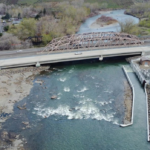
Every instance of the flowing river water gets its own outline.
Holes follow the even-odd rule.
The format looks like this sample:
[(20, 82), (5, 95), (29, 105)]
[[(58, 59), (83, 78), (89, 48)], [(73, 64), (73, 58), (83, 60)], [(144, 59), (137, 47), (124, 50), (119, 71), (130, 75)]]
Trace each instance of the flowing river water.
[[(129, 66), (124, 57), (117, 58), (105, 59), (101, 63), (97, 60), (91, 60), (53, 64), (50, 71), (46, 72), (43, 72), (35, 77), (34, 84), (29, 96), (26, 97), (21, 101), (15, 104), (14, 111), (10, 119), (9, 119), (3, 124), (3, 128), (8, 131), (12, 131), (20, 134), (27, 139), (27, 144), (25, 144), (25, 148), (31, 150), (149, 150), (150, 146), (147, 141), (146, 122), (146, 103), (144, 91), (141, 86), (138, 80), (132, 71), (128, 72), (130, 78), (135, 88), (135, 100), (134, 123), (131, 127), (123, 128), (119, 127), (119, 124), (123, 122), (125, 112), (123, 95), (124, 97), (124, 82), (126, 79), (122, 69), (122, 65)], [(22, 130), (23, 125), (21, 121), (26, 121), (30, 122), (31, 128)], [(20, 110), (16, 107), (19, 105), (21, 106), (25, 103), (27, 103), (27, 110)], [(85, 29), (90, 19), (89, 19), (81, 26), (79, 33), (85, 24)], [(56, 100), (51, 100), (51, 95), (56, 95), (58, 96)], [(36, 82), (39, 79), (44, 81), (42, 86)], [(117, 11), (113, 11), (114, 15)], [(19, 118), (16, 120), (13, 118)], [(92, 19), (97, 17), (93, 17)]]

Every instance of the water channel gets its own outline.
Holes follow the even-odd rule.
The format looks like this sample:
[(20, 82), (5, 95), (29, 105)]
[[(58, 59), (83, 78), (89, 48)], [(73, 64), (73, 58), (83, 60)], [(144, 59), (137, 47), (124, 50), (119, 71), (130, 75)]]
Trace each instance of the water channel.
[(139, 23), (139, 19), (135, 17), (128, 15), (124, 14), (125, 10), (116, 10), (112, 11), (104, 12), (96, 16), (90, 18), (85, 21), (81, 26), (78, 32), (79, 33), (95, 32), (119, 32), (120, 30), (120, 28), (119, 23), (117, 24), (112, 25), (104, 27), (94, 29), (90, 27), (92, 23), (96, 21), (97, 19), (103, 15), (114, 18), (115, 19), (119, 22), (121, 22), (123, 23), (129, 20), (132, 20), (135, 24)]
[[(101, 63), (97, 60), (90, 60), (55, 64), (51, 66), (51, 71), (47, 72), (43, 72), (35, 77), (34, 84), (29, 96), (26, 97), (21, 101), (15, 104), (14, 111), (11, 118), (6, 121), (2, 126), (8, 131), (14, 131), (23, 136), (27, 139), (27, 143), (25, 147), (30, 150), (149, 150), (150, 146), (147, 141), (146, 126), (146, 104), (144, 92), (138, 80), (132, 71), (128, 73), (135, 88), (135, 92), (136, 96), (135, 100), (134, 123), (131, 127), (123, 128), (119, 127), (119, 124), (123, 122), (125, 108), (124, 107), (124, 82), (126, 78), (122, 70), (122, 65), (129, 66), (129, 64), (125, 61), (125, 57), (118, 58), (105, 59)], [(82, 25), (79, 32), (86, 31), (86, 27), (98, 17), (97, 16), (89, 19)], [(22, 121), (30, 121), (31, 129), (22, 130)], [(20, 111), (17, 107), (18, 105), (22, 105), (27, 102), (27, 110)], [(53, 94), (59, 95), (58, 96), (57, 100), (50, 100)], [(35, 82), (40, 79), (44, 81), (43, 86)], [(114, 14), (121, 15), (118, 11), (114, 11), (110, 15)], [(16, 120), (12, 118), (20, 118)], [(91, 28), (90, 32), (94, 30)], [(118, 10), (122, 12), (124, 10)], [(103, 31), (102, 29), (97, 31)]]

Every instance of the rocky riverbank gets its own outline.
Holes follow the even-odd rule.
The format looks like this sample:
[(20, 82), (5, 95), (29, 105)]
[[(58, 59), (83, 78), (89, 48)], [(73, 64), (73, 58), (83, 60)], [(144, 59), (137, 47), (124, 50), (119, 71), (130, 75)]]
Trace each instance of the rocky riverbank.
[[(13, 108), (15, 103), (21, 100), (28, 95), (29, 95), (30, 91), (33, 86), (33, 82), (35, 75), (39, 74), (42, 71), (47, 70), (50, 68), (46, 66), (47, 67), (38, 67), (40, 68), (30, 67), (20, 68), (1, 70), (0, 73), (0, 117), (0, 123), (1, 130), (3, 130), (1, 126), (3, 122), (7, 120), (11, 115), (12, 111), (13, 113)], [(19, 150), (23, 150), (23, 142), (20, 138), (19, 136), (12, 132), (2, 131), (0, 134), (0, 149), (5, 149), (9, 150), (10, 149)], [(24, 108), (25, 110), (25, 103), (24, 106), (18, 106), (18, 109)]]
[(126, 81), (124, 81), (124, 103), (125, 109), (124, 124), (126, 124), (131, 123), (132, 111), (132, 106), (133, 102), (132, 95), (132, 90), (129, 83)]

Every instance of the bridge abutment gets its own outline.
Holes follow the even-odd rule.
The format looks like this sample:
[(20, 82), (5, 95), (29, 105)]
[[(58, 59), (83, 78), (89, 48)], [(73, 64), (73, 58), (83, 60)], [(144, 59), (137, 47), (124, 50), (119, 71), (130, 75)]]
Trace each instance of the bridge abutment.
[(38, 61), (35, 66), (38, 67), (42, 66), (41, 65)]
[(145, 54), (145, 52), (143, 52), (142, 51), (141, 56), (144, 56)]
[(103, 60), (103, 56), (100, 56), (99, 59), (99, 61), (102, 61)]

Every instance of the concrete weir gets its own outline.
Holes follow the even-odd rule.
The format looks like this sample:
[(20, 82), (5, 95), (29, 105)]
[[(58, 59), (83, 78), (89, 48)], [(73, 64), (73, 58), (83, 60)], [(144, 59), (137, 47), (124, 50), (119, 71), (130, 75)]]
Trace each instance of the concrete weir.
[(131, 123), (127, 124), (120, 124), (121, 127), (125, 127), (129, 126), (133, 124), (133, 119), (134, 115), (133, 117), (134, 109), (134, 101), (135, 97), (134, 86), (133, 86), (131, 81), (128, 75), (124, 66), (122, 67), (126, 77), (131, 87), (132, 91), (132, 102), (133, 100), (132, 105), (132, 110), (131, 119)]

